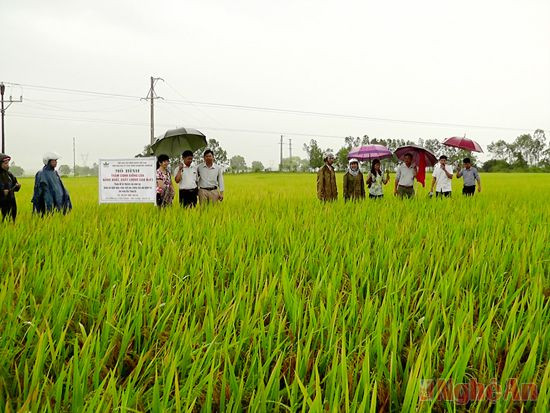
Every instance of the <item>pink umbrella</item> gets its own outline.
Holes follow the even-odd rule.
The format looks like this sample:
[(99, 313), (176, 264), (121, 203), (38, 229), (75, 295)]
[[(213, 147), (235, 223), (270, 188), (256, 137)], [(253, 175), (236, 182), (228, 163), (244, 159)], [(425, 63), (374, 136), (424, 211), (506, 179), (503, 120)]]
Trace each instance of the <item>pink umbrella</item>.
[(447, 146), (454, 147), (466, 150), (466, 151), (483, 152), (481, 146), (476, 142), (468, 138), (464, 137), (452, 137), (445, 140), (443, 144)]
[(348, 155), (348, 159), (354, 158), (361, 161), (365, 161), (369, 160), (390, 158), (393, 156), (391, 151), (383, 145), (373, 144), (354, 148), (350, 151)]

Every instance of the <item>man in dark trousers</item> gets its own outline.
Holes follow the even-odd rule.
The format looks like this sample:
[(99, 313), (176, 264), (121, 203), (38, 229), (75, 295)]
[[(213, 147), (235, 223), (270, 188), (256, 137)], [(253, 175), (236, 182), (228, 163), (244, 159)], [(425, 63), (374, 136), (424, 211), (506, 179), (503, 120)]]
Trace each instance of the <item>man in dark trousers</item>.
[(196, 166), (192, 165), (193, 159), (193, 151), (187, 150), (182, 153), (182, 159), (175, 173), (175, 180), (179, 187), (179, 201), (181, 206), (188, 207), (196, 207), (198, 196), (198, 174)]
[(0, 152), (0, 207), (3, 221), (8, 215), (15, 222), (17, 211), (15, 193), (21, 188), (21, 184), (18, 183), (16, 178), (9, 170), (9, 164), (11, 157)]

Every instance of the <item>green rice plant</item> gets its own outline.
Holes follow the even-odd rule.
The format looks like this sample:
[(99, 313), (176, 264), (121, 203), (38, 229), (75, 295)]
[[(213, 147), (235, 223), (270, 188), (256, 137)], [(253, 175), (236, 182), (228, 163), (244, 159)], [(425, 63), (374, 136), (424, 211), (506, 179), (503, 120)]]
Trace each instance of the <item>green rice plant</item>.
[[(65, 179), (76, 207), (69, 215), (40, 218), (30, 214), (32, 181), (26, 178), (17, 199), (20, 211), (16, 225), (6, 222), (0, 226), (0, 410), (8, 412), (113, 411), (350, 411), (546, 411), (550, 401), (550, 265), (550, 203), (550, 176), (542, 174), (485, 174), (483, 192), (467, 199), (460, 196), (460, 183), (455, 180), (452, 199), (429, 199), (425, 188), (418, 187), (415, 200), (398, 200), (389, 193), (380, 201), (320, 203), (316, 198), (314, 174), (251, 174), (226, 177), (226, 199), (219, 205), (183, 210), (176, 206), (161, 211), (151, 205), (97, 205), (97, 181), (92, 178)], [(470, 380), (501, 386), (502, 394), (495, 402), (449, 400), (445, 389), (437, 389), (428, 400), (422, 401), (422, 380), (428, 379), (466, 383)], [(511, 379), (536, 385), (537, 394), (531, 402), (502, 397)]]

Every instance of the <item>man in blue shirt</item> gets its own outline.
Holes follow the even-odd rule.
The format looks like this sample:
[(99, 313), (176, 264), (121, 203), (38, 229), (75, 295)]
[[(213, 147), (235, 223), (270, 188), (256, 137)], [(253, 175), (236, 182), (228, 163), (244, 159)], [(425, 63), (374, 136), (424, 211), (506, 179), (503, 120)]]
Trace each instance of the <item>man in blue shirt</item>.
[(475, 192), (476, 184), (477, 180), (477, 186), (478, 192), (481, 192), (481, 183), (479, 173), (475, 167), (471, 166), (471, 162), (470, 158), (464, 158), (463, 162), (464, 166), (463, 171), (458, 165), (456, 176), (458, 178), (463, 177), (464, 184), (462, 194), (468, 196), (473, 196)]

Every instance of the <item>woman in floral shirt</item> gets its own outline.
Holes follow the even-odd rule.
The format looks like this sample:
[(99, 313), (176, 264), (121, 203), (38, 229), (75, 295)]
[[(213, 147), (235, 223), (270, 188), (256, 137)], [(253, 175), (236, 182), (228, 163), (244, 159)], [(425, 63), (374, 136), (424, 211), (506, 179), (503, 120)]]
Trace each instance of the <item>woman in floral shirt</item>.
[(372, 163), (372, 167), (370, 172), (367, 178), (367, 184), (369, 188), (369, 198), (374, 199), (383, 198), (383, 185), (385, 185), (390, 181), (389, 172), (387, 169), (385, 178), (381, 170), (381, 165), (380, 160), (376, 159)]
[(158, 156), (157, 163), (157, 171), (156, 175), (157, 181), (157, 205), (161, 207), (171, 206), (174, 196), (175, 192), (172, 185), (172, 181), (170, 171), (168, 170), (169, 162), (169, 157), (163, 154)]

